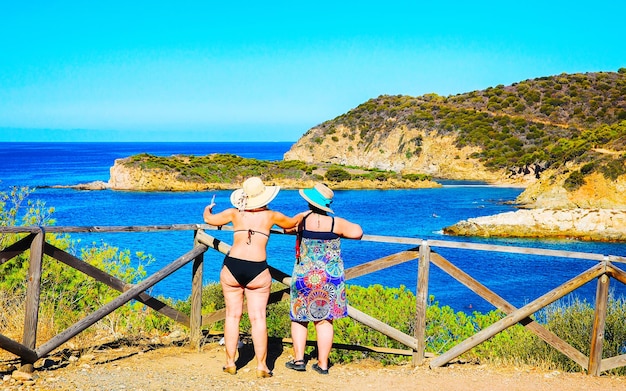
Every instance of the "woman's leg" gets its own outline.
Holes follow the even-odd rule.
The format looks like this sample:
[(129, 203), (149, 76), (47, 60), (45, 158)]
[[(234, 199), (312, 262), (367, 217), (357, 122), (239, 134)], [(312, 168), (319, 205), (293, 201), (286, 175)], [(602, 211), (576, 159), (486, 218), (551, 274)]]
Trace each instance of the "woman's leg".
[(267, 337), (266, 310), (271, 288), (271, 276), (269, 270), (265, 270), (251, 281), (247, 286), (245, 290), (245, 294), (247, 301), (248, 314), (251, 322), (251, 331), (255, 353), (257, 360), (257, 370), (269, 372), (266, 362), (267, 354)]
[(333, 324), (331, 320), (323, 320), (321, 321), (315, 322), (316, 333), (317, 337), (318, 353), (318, 364), (320, 368), (324, 369), (328, 369), (329, 364), (328, 359), (332, 346), (334, 334)]
[(304, 360), (305, 349), (306, 347), (306, 342), (308, 334), (307, 323), (305, 322), (297, 322), (291, 321), (291, 331), (292, 341), (294, 353), (294, 361)]
[(232, 275), (228, 268), (223, 267), (220, 274), (220, 280), (224, 296), (226, 313), (225, 317), (224, 336), (226, 352), (226, 363), (225, 367), (232, 367), (236, 365), (235, 363), (237, 348), (239, 337), (239, 325), (243, 310), (244, 290)]

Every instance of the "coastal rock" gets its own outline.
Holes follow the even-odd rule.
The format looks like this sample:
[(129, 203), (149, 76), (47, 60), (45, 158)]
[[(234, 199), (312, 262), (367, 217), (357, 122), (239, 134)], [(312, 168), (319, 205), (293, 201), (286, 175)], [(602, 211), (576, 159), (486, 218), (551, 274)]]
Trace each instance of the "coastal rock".
[(87, 183), (83, 184), (79, 184), (72, 187), (81, 190), (105, 190), (109, 188), (109, 186), (107, 182), (99, 181), (96, 181)]
[(568, 210), (539, 208), (531, 210), (522, 210), (464, 220), (443, 229), (444, 234), (463, 236), (542, 238), (547, 237), (556, 238), (571, 238), (592, 241), (626, 241), (626, 210), (620, 209), (572, 209)]
[[(543, 174), (540, 179), (526, 188), (517, 198), (517, 203), (527, 208), (592, 209), (596, 208), (605, 209), (626, 209), (626, 175), (622, 175), (615, 180), (609, 180), (600, 173), (592, 173), (586, 176), (583, 184), (577, 189), (573, 191), (566, 190), (564, 184), (570, 172), (562, 173), (549, 170)], [(573, 167), (569, 170), (574, 171), (578, 167)]]
[(109, 189), (109, 185), (107, 182), (99, 181), (95, 181), (91, 182), (73, 185), (59, 185), (49, 186), (52, 188), (70, 188), (80, 190), (104, 190)]

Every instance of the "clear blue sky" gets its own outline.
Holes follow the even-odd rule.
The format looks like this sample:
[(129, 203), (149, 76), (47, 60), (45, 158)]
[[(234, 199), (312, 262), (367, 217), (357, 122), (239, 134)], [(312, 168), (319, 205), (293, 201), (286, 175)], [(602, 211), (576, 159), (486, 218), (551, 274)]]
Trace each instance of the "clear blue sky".
[(384, 94), (422, 95), (430, 92), (446, 96), (561, 73), (613, 71), (626, 66), (626, 1), (572, 1), (478, 2), (462, 1), (272, 1), (78, 1), (3, 1), (0, 6), (0, 141), (294, 141), (313, 126), (344, 113), (371, 98)]

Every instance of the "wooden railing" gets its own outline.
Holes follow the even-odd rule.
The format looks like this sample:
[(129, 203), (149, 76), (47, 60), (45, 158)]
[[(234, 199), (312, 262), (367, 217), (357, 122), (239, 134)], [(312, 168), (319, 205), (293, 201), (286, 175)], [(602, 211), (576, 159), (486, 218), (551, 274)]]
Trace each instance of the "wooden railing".
[[(352, 279), (402, 263), (417, 260), (417, 280), (416, 325), (414, 335), (408, 335), (350, 306), (348, 312), (350, 317), (380, 332), (410, 348), (405, 350), (368, 347), (368, 349), (387, 353), (412, 355), (414, 365), (423, 365), (426, 357), (431, 357), (429, 367), (442, 366), (505, 329), (519, 323), (579, 365), (589, 374), (598, 375), (602, 372), (626, 365), (626, 354), (610, 358), (601, 358), (610, 278), (626, 284), (626, 273), (615, 264), (626, 262), (624, 257), (589, 253), (448, 241), (383, 236), (365, 235), (362, 240), (406, 245), (411, 248), (346, 270), (346, 279)], [(205, 231), (218, 229), (231, 230), (228, 226), (219, 228), (206, 225), (185, 225), (146, 226), (70, 227), (0, 227), (0, 234), (21, 234), (22, 238), (0, 251), (0, 265), (25, 252), (30, 250), (23, 334), (21, 343), (0, 333), (0, 348), (19, 356), (27, 369), (32, 369), (34, 363), (130, 300), (135, 300), (190, 328), (190, 343), (194, 347), (200, 348), (202, 328), (224, 318), (224, 309), (202, 315), (201, 306), (204, 255), (210, 248), (226, 255), (230, 247), (227, 243), (209, 235)], [(176, 231), (192, 231), (194, 236), (192, 249), (137, 284), (129, 284), (46, 242), (46, 233), (92, 233)], [(515, 307), (434, 251), (435, 247), (583, 259), (595, 262), (593, 266), (582, 273), (520, 308)], [(432, 263), (506, 314), (503, 318), (438, 356), (426, 352), (426, 310), (428, 302), (429, 270)], [(119, 291), (120, 295), (39, 346), (36, 346), (43, 255), (51, 257)], [(530, 315), (597, 278), (595, 313), (588, 357), (532, 319)], [(191, 288), (191, 310), (188, 316), (145, 292), (188, 263), (192, 263)], [(274, 279), (285, 284), (285, 288), (270, 295), (270, 303), (289, 299), (290, 275), (270, 266), (270, 271)]]

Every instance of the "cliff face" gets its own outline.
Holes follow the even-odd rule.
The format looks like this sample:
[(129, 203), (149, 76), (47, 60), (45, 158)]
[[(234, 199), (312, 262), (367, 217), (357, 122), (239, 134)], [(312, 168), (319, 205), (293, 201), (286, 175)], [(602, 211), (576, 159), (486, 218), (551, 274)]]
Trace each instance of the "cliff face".
[(476, 159), (470, 157), (471, 154), (478, 151), (477, 147), (466, 147), (458, 149), (455, 145), (455, 136), (443, 135), (416, 129), (409, 129), (404, 126), (392, 127), (386, 132), (376, 134), (367, 148), (362, 148), (345, 126), (338, 126), (333, 137), (324, 136), (325, 130), (319, 127), (313, 128), (297, 141), (284, 156), (284, 160), (300, 160), (308, 163), (325, 162), (409, 173), (421, 173), (428, 174), (436, 178), (495, 181), (503, 182), (508, 179), (505, 171), (489, 171)]

